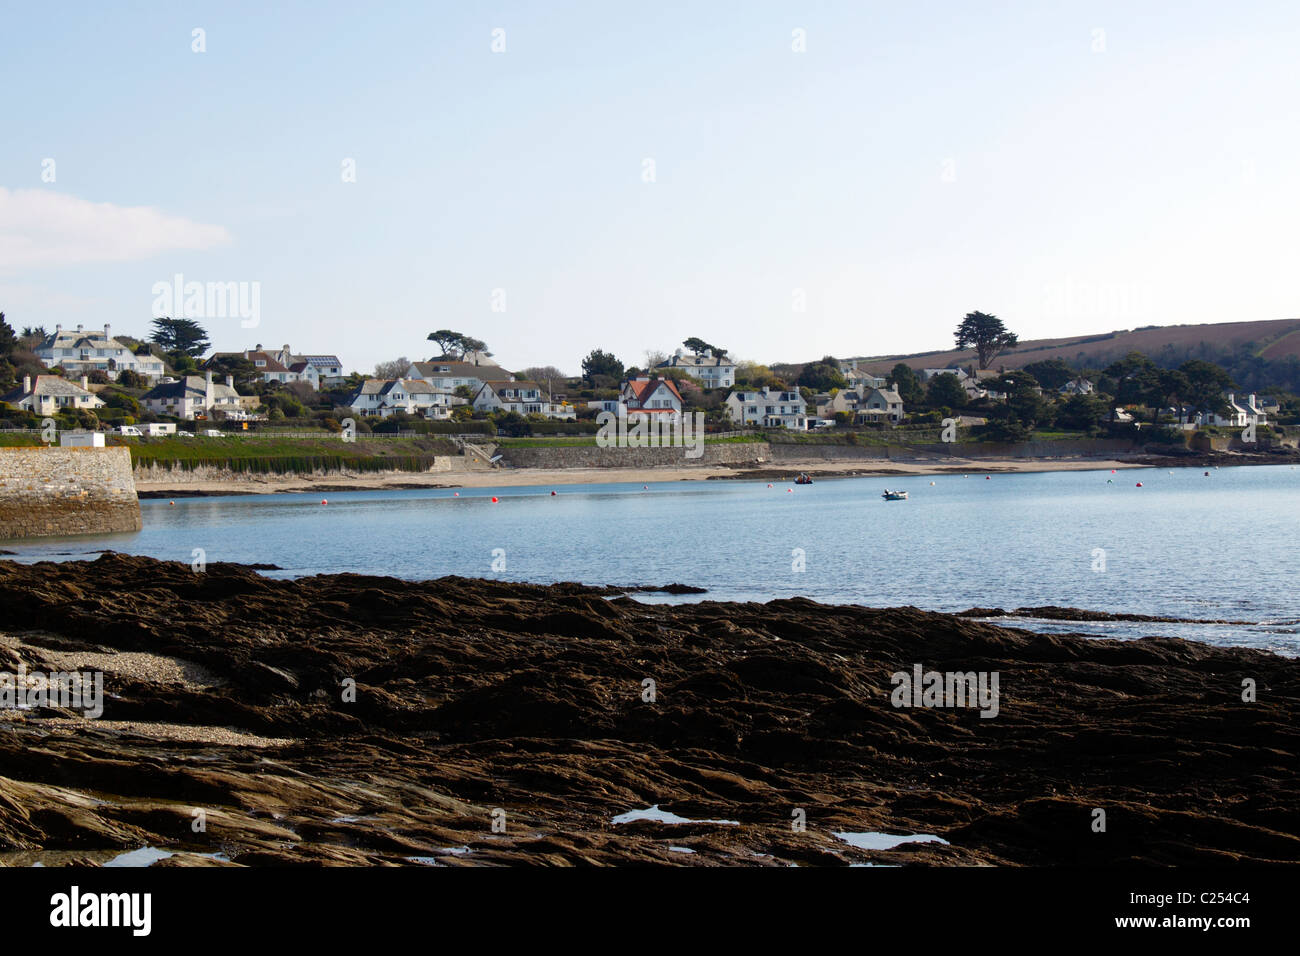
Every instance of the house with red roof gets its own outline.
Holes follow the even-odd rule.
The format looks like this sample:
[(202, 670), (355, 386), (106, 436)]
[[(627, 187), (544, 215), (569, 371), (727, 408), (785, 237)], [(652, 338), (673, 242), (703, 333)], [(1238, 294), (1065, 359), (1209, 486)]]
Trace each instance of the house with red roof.
[(642, 376), (625, 381), (622, 386), (620, 397), (629, 414), (646, 413), (676, 417), (681, 415), (684, 405), (683, 400), (675, 384), (671, 379), (656, 377)]

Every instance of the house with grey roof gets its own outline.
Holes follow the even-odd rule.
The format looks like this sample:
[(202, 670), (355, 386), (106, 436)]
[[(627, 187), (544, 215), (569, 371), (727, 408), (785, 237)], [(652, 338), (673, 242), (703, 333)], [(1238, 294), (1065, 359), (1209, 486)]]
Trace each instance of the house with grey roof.
[(48, 368), (59, 367), (72, 376), (87, 374), (92, 371), (102, 371), (115, 381), (122, 370), (130, 370), (152, 381), (165, 374), (165, 366), (162, 360), (145, 350), (138, 354), (131, 348), (112, 337), (111, 328), (107, 323), (102, 330), (87, 330), (81, 324), (72, 329), (65, 329), (60, 323), (33, 351)]
[(247, 418), (246, 406), (235, 389), (232, 376), (226, 376), (225, 384), (214, 382), (212, 372), (208, 371), (205, 376), (189, 375), (176, 380), (160, 383), (139, 399), (145, 407), (156, 414), (168, 415), (185, 419), (211, 419), (219, 412), (226, 418)]
[(358, 386), (345, 403), (355, 413), (361, 416), (387, 418), (400, 411), (434, 420), (445, 420), (450, 418), (452, 406), (459, 403), (449, 390), (439, 388), (425, 381), (414, 379), (367, 379)]
[(671, 358), (658, 364), (656, 368), (671, 368), (680, 369), (699, 381), (704, 388), (731, 388), (735, 383), (736, 363), (724, 354), (716, 355), (710, 350), (705, 350), (701, 353), (687, 353), (679, 348)]
[(738, 424), (757, 425), (764, 427), (777, 427), (800, 431), (807, 430), (807, 403), (798, 391), (772, 389), (769, 385), (760, 391), (748, 390), (738, 390), (730, 393), (723, 405), (732, 421)]
[(21, 386), (0, 397), (1, 402), (42, 415), (50, 415), (64, 409), (92, 409), (104, 406), (104, 402), (88, 389), (88, 378), (83, 375), (80, 386), (61, 377), (50, 375), (38, 375), (34, 377), (24, 376)]

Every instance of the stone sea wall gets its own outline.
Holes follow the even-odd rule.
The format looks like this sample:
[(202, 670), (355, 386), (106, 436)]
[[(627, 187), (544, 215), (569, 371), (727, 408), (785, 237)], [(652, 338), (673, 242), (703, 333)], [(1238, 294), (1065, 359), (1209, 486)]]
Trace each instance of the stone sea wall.
[(121, 448), (17, 447), (0, 449), (0, 540), (30, 537), (132, 531), (141, 529), (141, 514), (133, 479), (129, 449)]
[(628, 448), (589, 446), (511, 447), (498, 448), (504, 463), (517, 468), (589, 468), (674, 467), (727, 464), (749, 464), (769, 457), (769, 444), (756, 443), (706, 443), (700, 457), (691, 458), (686, 456), (687, 451), (699, 451), (682, 447), (662, 447)]
[(143, 483), (166, 482), (169, 487), (183, 488), (187, 485), (214, 481), (262, 483), (304, 478), (356, 477), (375, 478), (390, 476), (411, 476), (420, 474), (477, 470), (473, 463), (459, 456), (435, 456), (433, 465), (424, 471), (402, 471), (398, 470), (372, 471), (333, 468), (280, 474), (273, 472), (237, 471), (224, 466), (202, 465), (186, 468), (151, 463), (135, 466), (134, 480)]

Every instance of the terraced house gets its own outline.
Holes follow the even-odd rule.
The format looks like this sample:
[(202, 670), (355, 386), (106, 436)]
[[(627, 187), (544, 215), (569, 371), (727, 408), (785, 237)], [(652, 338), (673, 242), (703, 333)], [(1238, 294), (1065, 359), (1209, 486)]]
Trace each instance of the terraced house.
[(723, 404), (732, 421), (738, 424), (754, 425), (801, 430), (807, 430), (807, 404), (798, 391), (783, 391), (766, 387), (760, 391), (733, 391)]
[(85, 330), (81, 324), (73, 330), (66, 330), (60, 325), (33, 351), (48, 368), (59, 367), (72, 376), (87, 374), (92, 371), (102, 371), (115, 381), (122, 370), (130, 370), (153, 381), (165, 374), (165, 367), (162, 360), (145, 351), (138, 354), (111, 336), (111, 328), (107, 323), (102, 330)]

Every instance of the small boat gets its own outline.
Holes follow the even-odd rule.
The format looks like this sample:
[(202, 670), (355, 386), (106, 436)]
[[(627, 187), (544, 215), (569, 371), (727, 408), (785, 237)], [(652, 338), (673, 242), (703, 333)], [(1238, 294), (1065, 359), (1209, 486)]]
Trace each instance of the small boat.
[(801, 473), (794, 480), (795, 484), (804, 485), (813, 484), (813, 479), (806, 474)]
[(891, 491), (886, 489), (881, 497), (886, 500), (908, 500), (908, 492), (904, 491)]

